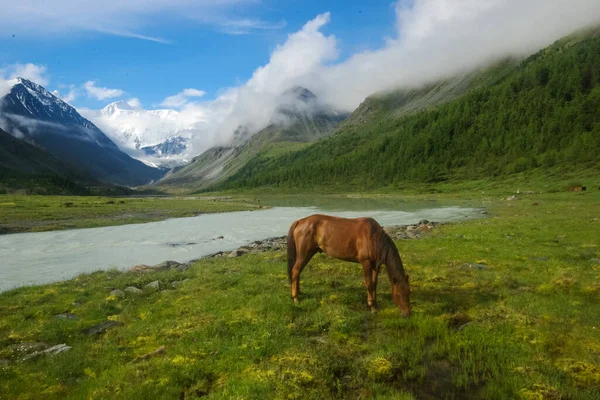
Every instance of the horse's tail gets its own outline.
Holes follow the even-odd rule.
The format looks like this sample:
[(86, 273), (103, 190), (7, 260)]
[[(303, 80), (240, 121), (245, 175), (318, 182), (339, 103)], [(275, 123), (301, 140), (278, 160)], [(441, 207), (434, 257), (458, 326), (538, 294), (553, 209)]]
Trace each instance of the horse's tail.
[(287, 262), (289, 282), (291, 283), (292, 279), (292, 270), (294, 265), (296, 261), (296, 247), (294, 235), (294, 231), (300, 221), (295, 221), (291, 226), (288, 232), (287, 239)]

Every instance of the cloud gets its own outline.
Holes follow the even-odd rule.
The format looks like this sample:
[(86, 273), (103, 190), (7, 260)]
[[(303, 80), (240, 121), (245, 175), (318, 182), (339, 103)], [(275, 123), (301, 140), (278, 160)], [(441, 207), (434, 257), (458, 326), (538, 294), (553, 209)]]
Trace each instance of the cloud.
[(165, 21), (194, 21), (201, 24), (211, 26), (222, 32), (232, 34), (250, 33), (264, 30), (279, 29), (285, 26), (284, 22), (270, 22), (255, 18), (238, 17), (242, 13), (250, 13), (253, 7), (260, 4), (259, 0), (122, 0), (86, 1), (58, 0), (48, 1), (30, 0), (23, 0), (4, 5), (0, 14), (0, 31), (22, 35), (72, 34), (74, 32), (91, 31), (166, 44), (171, 43), (168, 39), (146, 33), (154, 30)]
[(24, 64), (15, 63), (7, 67), (4, 71), (8, 79), (13, 79), (19, 77), (24, 78), (43, 86), (47, 85), (49, 83), (49, 79), (47, 75), (47, 67), (42, 65), (38, 65), (30, 63)]
[(234, 35), (245, 35), (257, 30), (276, 30), (285, 28), (288, 24), (284, 21), (274, 22), (270, 22), (254, 19), (233, 19), (225, 18), (223, 19), (219, 19), (214, 22), (222, 32)]
[[(285, 41), (275, 48), (266, 64), (257, 68), (249, 80), (239, 86), (220, 89), (216, 99), (208, 101), (180, 93), (165, 99), (162, 106), (177, 107), (179, 112), (173, 117), (179, 127), (192, 133), (193, 154), (197, 155), (211, 146), (228, 144), (237, 128), (241, 126), (255, 132), (267, 125), (272, 118), (282, 93), (296, 85), (305, 87), (315, 93), (321, 101), (343, 111), (352, 111), (367, 97), (377, 92), (399, 88), (412, 88), (474, 69), (507, 56), (526, 56), (583, 27), (600, 22), (600, 1), (591, 0), (399, 0), (391, 10), (395, 14), (396, 28), (394, 36), (386, 41), (379, 49), (357, 53), (343, 60), (339, 60), (340, 48), (335, 36), (323, 33), (332, 17), (329, 13), (320, 14), (308, 22), (298, 31), (288, 35)], [(132, 126), (140, 123), (132, 119)]]
[(68, 90), (67, 94), (63, 94), (57, 89), (53, 91), (51, 93), (65, 102), (70, 104), (72, 102), (78, 97), (79, 93), (78, 88), (74, 85), (61, 85), (68, 88)]
[(103, 87), (95, 87), (95, 81), (87, 81), (83, 86), (89, 97), (94, 98), (98, 100), (104, 100), (123, 96), (125, 92), (119, 89), (111, 89)]
[(0, 97), (6, 95), (14, 85), (16, 83), (15, 78), (21, 77), (32, 81), (43, 86), (48, 84), (50, 80), (49, 80), (46, 66), (29, 63), (25, 64), (15, 63), (0, 69)]
[(180, 108), (186, 105), (190, 98), (195, 98), (202, 97), (207, 93), (204, 91), (192, 88), (187, 88), (175, 95), (167, 97), (161, 104), (163, 107), (174, 108)]
[(398, 87), (415, 87), (434, 80), (454, 75), (507, 56), (525, 56), (582, 27), (600, 22), (600, 2), (592, 0), (464, 0), (414, 0), (411, 4), (403, 0), (396, 4), (397, 37), (389, 41), (383, 49), (357, 54), (346, 61), (318, 71), (306, 82), (313, 85), (316, 92), (328, 101), (347, 110), (353, 109), (366, 97), (376, 92)]
[(132, 107), (136, 109), (142, 109), (142, 105), (139, 99), (137, 98), (132, 98), (126, 101)]
[(343, 61), (337, 61), (339, 52), (336, 37), (321, 32), (330, 20), (330, 13), (325, 13), (306, 23), (301, 30), (288, 36), (287, 40), (273, 51), (267, 64), (256, 69), (250, 79), (241, 86), (224, 89), (214, 102), (188, 103), (185, 108), (191, 117), (196, 112), (202, 115), (202, 133), (192, 142), (197, 153), (212, 145), (228, 143), (238, 126), (248, 126), (252, 132), (268, 125), (281, 93), (294, 85), (304, 86), (312, 91), (324, 102), (344, 111), (352, 111), (367, 97), (377, 92), (398, 88), (411, 88), (468, 71), (507, 56), (526, 56), (581, 28), (600, 22), (600, 3), (596, 0), (452, 0), (399, 0), (393, 9), (396, 15), (396, 35), (387, 41), (380, 49), (358, 53)]

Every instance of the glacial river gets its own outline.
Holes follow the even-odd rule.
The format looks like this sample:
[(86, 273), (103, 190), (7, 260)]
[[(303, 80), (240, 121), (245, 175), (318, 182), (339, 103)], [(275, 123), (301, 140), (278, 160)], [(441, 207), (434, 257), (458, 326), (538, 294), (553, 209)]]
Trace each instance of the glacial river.
[(380, 204), (372, 201), (352, 201), (327, 203), (311, 202), (317, 206), (305, 207), (302, 203), (276, 201), (283, 206), (260, 210), (201, 215), (194, 217), (173, 219), (157, 222), (108, 227), (48, 232), (0, 235), (0, 291), (24, 285), (47, 283), (74, 277), (78, 274), (111, 268), (128, 269), (137, 264), (154, 265), (166, 260), (185, 262), (214, 252), (231, 250), (256, 240), (284, 235), (293, 221), (316, 212), (345, 217), (371, 216), (382, 225), (412, 224), (424, 219), (441, 222), (461, 220), (477, 217), (480, 209), (467, 206), (446, 206), (431, 202), (419, 203)]

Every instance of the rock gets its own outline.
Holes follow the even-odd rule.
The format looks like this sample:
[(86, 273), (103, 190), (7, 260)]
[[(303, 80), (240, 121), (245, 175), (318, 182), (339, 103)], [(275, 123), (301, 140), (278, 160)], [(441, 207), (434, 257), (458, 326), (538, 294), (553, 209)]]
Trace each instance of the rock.
[(152, 290), (159, 291), (161, 287), (161, 282), (157, 280), (158, 281), (154, 281), (146, 285), (145, 284), (145, 288), (154, 289)]
[(224, 236), (219, 236), (214, 239), (216, 240), (224, 239)]
[(173, 281), (172, 283), (171, 281), (171, 286), (173, 289), (177, 289), (180, 285), (184, 283), (184, 281)]
[(519, 200), (521, 199), (514, 195), (512, 196), (507, 198), (506, 200), (511, 201)]
[(94, 335), (103, 333), (111, 329), (119, 326), (123, 326), (123, 323), (116, 321), (111, 321), (109, 320), (96, 325), (85, 329), (81, 332), (87, 335)]
[(406, 235), (411, 239), (415, 239), (420, 238), (420, 234), (414, 230), (407, 230)]
[(123, 291), (119, 289), (114, 289), (116, 290), (112, 290), (109, 295), (118, 298), (125, 298), (126, 296), (126, 295)]
[(243, 248), (238, 248), (230, 253), (228, 256), (229, 258), (233, 258), (241, 256), (249, 252), (247, 250)]
[(143, 264), (133, 266), (130, 270), (131, 272), (144, 273), (150, 272), (154, 272), (158, 269), (157, 268)]
[(41, 351), (36, 352), (28, 355), (22, 358), (23, 361), (43, 355), (51, 355), (51, 356), (59, 354), (67, 351), (73, 348), (64, 344), (58, 344), (60, 345), (53, 346)]
[(166, 270), (175, 269), (179, 268), (182, 264), (178, 262), (174, 261), (165, 261), (161, 263), (156, 265), (155, 268), (157, 268), (159, 270)]
[(469, 269), (486, 270), (490, 269), (490, 267), (486, 265), (482, 264), (474, 263), (465, 263), (461, 265), (460, 268), (465, 269)]
[(29, 354), (37, 352), (47, 348), (48, 344), (41, 342), (24, 342), (15, 344), (8, 346), (7, 350), (12, 354), (16, 356), (20, 356)]
[(126, 293), (130, 293), (139, 295), (143, 293), (144, 292), (140, 289), (136, 287), (133, 286), (129, 286), (124, 289), (124, 290)]
[(137, 265), (131, 268), (131, 272), (146, 273), (159, 271), (170, 270), (186, 271), (189, 267), (189, 264), (183, 264), (175, 261), (169, 260), (171, 261), (165, 261), (161, 263), (154, 266), (150, 266), (143, 264)]
[(79, 319), (78, 315), (70, 313), (61, 313), (63, 314), (58, 314), (54, 316), (55, 318), (62, 319), (78, 320)]
[(205, 258), (211, 258), (220, 257), (224, 255), (224, 252), (220, 251), (218, 252), (209, 254), (204, 257)]
[(423, 219), (419, 221), (418, 225), (429, 225), (430, 223), (431, 222), (425, 219)]
[(488, 213), (488, 211), (484, 211), (486, 210), (482, 211), (479, 213), (482, 215), (487, 215)]
[(135, 363), (160, 355), (161, 355), (165, 353), (165, 347), (163, 346), (152, 352), (137, 357), (130, 362)]
[(589, 260), (589, 262), (597, 264), (600, 264), (600, 259), (598, 258), (593, 258)]

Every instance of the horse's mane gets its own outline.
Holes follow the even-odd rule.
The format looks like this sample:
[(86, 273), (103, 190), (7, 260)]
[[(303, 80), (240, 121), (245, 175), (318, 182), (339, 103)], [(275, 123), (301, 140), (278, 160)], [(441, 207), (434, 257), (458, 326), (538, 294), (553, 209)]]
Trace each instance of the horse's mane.
[(378, 239), (374, 241), (377, 247), (376, 251), (380, 258), (377, 264), (385, 264), (389, 275), (397, 275), (404, 277), (405, 273), (399, 252), (392, 238), (381, 228), (377, 233)]

